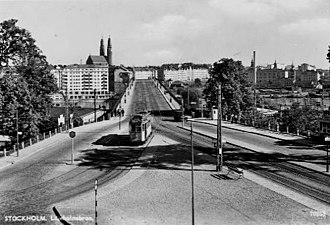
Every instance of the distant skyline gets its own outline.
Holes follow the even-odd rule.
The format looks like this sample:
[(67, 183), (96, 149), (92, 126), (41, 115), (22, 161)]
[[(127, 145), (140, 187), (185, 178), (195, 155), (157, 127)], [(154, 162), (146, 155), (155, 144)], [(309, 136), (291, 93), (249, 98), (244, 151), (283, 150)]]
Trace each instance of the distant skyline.
[(257, 65), (272, 64), (275, 60), (282, 64), (296, 64), (307, 63), (323, 69), (328, 69), (330, 65), (326, 58), (327, 51), (330, 44), (330, 0), (173, 0), (34, 0), (0, 0), (0, 22), (11, 18), (18, 19), (18, 26), (30, 31), (38, 46), (51, 64), (74, 64), (85, 63), (89, 54), (98, 55), (100, 41), (102, 37), (106, 40), (110, 35), (112, 43), (113, 64), (132, 66), (161, 65), (167, 63), (182, 63), (186, 62), (201, 63), (212, 63), (224, 57), (242, 61), (244, 66), (249, 66), (252, 58), (252, 53), (256, 50)]

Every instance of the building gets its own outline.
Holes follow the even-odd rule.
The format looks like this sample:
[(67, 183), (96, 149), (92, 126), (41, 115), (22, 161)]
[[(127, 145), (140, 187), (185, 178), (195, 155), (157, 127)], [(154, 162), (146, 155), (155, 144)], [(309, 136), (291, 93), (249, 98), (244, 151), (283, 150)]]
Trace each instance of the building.
[(271, 88), (275, 89), (286, 88), (292, 88), (294, 84), (296, 75), (294, 70), (292, 69), (286, 69), (285, 66), (278, 67), (278, 65), (276, 61), (275, 61), (273, 65), (269, 65), (266, 67), (258, 67), (257, 72), (257, 80), (256, 82), (257, 88)]
[[(280, 65), (275, 61), (274, 63), (266, 66), (257, 66), (256, 78), (256, 82), (257, 88), (268, 89), (266, 88), (275, 89), (284, 89), (282, 88), (290, 89), (299, 87), (304, 88), (315, 88), (319, 83), (322, 77), (325, 77), (325, 73), (321, 70), (317, 70), (315, 67), (308, 64), (302, 64), (296, 68), (293, 64), (285, 66), (286, 65)], [(249, 82), (252, 84), (254, 83), (254, 73), (253, 62), (251, 62), (251, 66), (246, 68), (246, 71), (248, 75)]]
[(316, 67), (305, 63), (299, 66), (297, 71), (296, 72), (296, 85), (303, 88), (311, 88), (316, 87), (318, 82), (321, 78), (321, 74), (322, 75), (319, 71), (317, 71)]
[(138, 80), (141, 79), (148, 79), (157, 78), (158, 76), (158, 70), (156, 68), (152, 67), (135, 67), (133, 68), (134, 72), (134, 78)]
[[(132, 71), (128, 71), (128, 69), (123, 66), (116, 66), (112, 65), (112, 49), (111, 40), (109, 36), (107, 46), (107, 55), (105, 55), (103, 37), (100, 42), (100, 50), (99, 55), (89, 55), (86, 61), (86, 64), (75, 64), (62, 67), (57, 66), (50, 72), (55, 76), (60, 92), (52, 96), (56, 106), (57, 105), (64, 105), (57, 102), (64, 102), (66, 98), (72, 102), (78, 102), (82, 100), (94, 99), (103, 100), (107, 99), (117, 93), (121, 93), (123, 88), (125, 85), (120, 85), (118, 83), (125, 83), (125, 80), (133, 78)], [(118, 85), (115, 85), (116, 82)]]
[[(109, 90), (109, 69), (107, 64), (83, 64), (81, 65), (70, 65), (64, 68), (62, 74), (62, 78), (63, 82), (62, 85), (62, 89), (69, 99), (77, 100), (84, 99), (92, 99), (96, 94), (98, 99), (107, 99), (112, 94)], [(88, 60), (93, 57), (89, 56)]]
[(211, 65), (205, 64), (204, 64), (182, 63), (184, 64), (163, 64), (160, 69), (162, 70), (162, 72), (158, 72), (158, 79), (163, 80), (168, 80), (177, 81), (175, 80), (184, 81), (193, 81), (196, 79), (206, 80), (210, 77), (208, 72)]

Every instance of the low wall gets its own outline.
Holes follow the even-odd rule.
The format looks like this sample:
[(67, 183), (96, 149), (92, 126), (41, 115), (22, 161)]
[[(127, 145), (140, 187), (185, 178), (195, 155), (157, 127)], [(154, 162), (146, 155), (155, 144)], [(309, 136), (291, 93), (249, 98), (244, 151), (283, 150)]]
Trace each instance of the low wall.
[(177, 110), (181, 109), (181, 103), (179, 103), (173, 94), (157, 80), (155, 79), (154, 78), (154, 82), (156, 86), (160, 91), (165, 98), (166, 100), (170, 106), (172, 110)]

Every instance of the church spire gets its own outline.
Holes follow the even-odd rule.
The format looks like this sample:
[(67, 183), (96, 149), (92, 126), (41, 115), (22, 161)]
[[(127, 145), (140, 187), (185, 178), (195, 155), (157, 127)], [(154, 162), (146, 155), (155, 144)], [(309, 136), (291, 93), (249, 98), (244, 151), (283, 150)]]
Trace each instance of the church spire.
[(105, 53), (104, 48), (103, 37), (100, 42), (100, 56), (105, 56)]
[(274, 66), (274, 67), (272, 68), (277, 69), (277, 63), (275, 59)]
[(109, 65), (112, 65), (112, 50), (111, 39), (109, 36), (108, 40), (107, 49), (107, 60)]

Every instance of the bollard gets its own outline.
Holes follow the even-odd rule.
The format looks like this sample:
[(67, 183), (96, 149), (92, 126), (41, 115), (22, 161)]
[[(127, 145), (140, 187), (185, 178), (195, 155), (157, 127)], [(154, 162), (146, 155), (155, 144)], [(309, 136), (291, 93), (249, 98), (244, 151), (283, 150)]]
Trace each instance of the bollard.
[(51, 131), (49, 131), (49, 137), (51, 137)]
[(22, 149), (24, 149), (24, 142), (22, 142), (21, 145)]
[(270, 123), (268, 121), (268, 130), (271, 130)]
[(39, 135), (37, 135), (36, 141), (38, 144), (39, 140)]
[(4, 157), (6, 157), (6, 148), (4, 148)]
[(43, 140), (45, 140), (46, 136), (45, 132), (44, 134), (43, 132)]
[(31, 147), (32, 145), (32, 139), (30, 137), (29, 141)]
[(299, 136), (299, 129), (297, 127), (297, 136)]
[(54, 134), (57, 134), (57, 128), (54, 129)]
[(279, 132), (279, 124), (277, 122), (276, 127), (276, 131)]
[(286, 130), (287, 135), (289, 132), (289, 127), (287, 125)]
[(60, 133), (62, 133), (62, 127), (60, 127)]

